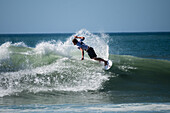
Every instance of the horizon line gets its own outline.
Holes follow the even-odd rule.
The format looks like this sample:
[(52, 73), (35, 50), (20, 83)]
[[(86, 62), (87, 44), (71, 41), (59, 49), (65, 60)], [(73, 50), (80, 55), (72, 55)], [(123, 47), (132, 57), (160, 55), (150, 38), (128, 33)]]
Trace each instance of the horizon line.
[[(18, 33), (0, 33), (0, 35), (21, 35), (19, 34), (23, 35), (26, 34), (24, 35), (29, 34), (27, 35), (31, 34), (29, 35), (38, 34), (73, 34), (76, 32), (55, 32), (57, 33), (53, 32), (22, 32)], [(132, 31), (129, 31), (125, 32), (90, 32), (95, 34), (102, 33), (111, 34), (111, 33), (115, 34), (113, 33), (118, 34), (122, 34), (120, 33), (124, 34), (128, 33), (126, 34), (131, 33), (170, 33), (170, 31), (138, 31), (130, 32)]]

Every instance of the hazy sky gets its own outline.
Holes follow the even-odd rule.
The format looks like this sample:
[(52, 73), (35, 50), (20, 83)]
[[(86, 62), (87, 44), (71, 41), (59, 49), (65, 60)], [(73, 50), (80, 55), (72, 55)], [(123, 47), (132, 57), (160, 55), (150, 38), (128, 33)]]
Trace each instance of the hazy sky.
[(83, 28), (84, 28), (92, 32), (137, 32), (170, 31), (170, 0), (0, 0), (0, 33), (56, 33), (75, 32)]

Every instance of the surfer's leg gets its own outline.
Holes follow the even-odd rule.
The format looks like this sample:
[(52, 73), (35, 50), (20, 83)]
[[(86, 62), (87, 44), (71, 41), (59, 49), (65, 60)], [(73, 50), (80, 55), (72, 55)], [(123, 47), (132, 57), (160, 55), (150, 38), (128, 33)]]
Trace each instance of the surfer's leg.
[(90, 47), (87, 52), (90, 58), (93, 59), (97, 57), (97, 56), (93, 48), (91, 47)]
[(103, 61), (105, 66), (107, 65), (107, 61), (101, 58), (98, 58), (96, 57), (92, 59), (96, 60), (100, 62)]
[(88, 51), (87, 51), (90, 58), (96, 60), (100, 62), (103, 61), (105, 66), (107, 65), (107, 61), (101, 58), (98, 58), (93, 48), (91, 46)]

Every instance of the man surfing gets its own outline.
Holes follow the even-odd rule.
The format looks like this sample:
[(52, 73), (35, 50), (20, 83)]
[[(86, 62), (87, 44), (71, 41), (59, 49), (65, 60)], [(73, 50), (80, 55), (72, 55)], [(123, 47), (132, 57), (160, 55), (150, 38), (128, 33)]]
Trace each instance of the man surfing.
[[(80, 60), (84, 60), (84, 50), (87, 52), (90, 58), (100, 62), (102, 62), (100, 61), (104, 62), (104, 66), (106, 66), (108, 62), (105, 60), (101, 58), (98, 58), (93, 48), (91, 47), (90, 47), (84, 43), (83, 44), (83, 40), (86, 38), (84, 37), (73, 36), (76, 37), (72, 40), (73, 44), (78, 46), (78, 50), (79, 48), (82, 53), (82, 59)], [(80, 41), (76, 40), (79, 39), (80, 39)]]

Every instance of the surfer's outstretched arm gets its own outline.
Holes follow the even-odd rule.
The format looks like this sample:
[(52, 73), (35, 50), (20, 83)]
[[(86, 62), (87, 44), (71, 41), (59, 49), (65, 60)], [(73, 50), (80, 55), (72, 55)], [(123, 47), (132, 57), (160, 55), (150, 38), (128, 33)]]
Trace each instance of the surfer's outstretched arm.
[(76, 38), (83, 39), (84, 41), (85, 37), (83, 37), (73, 36)]

